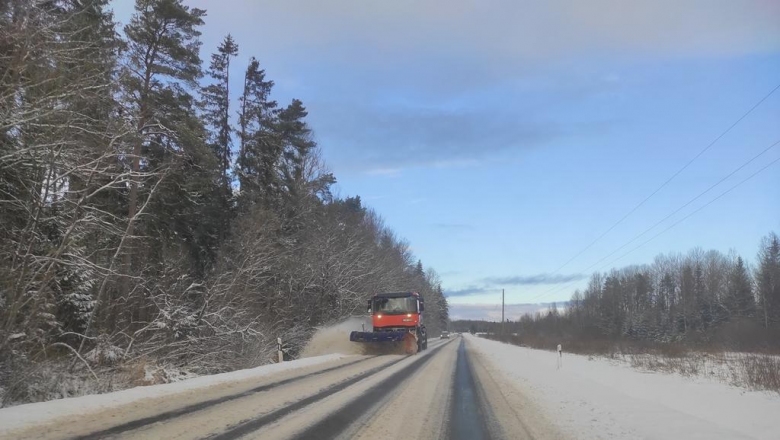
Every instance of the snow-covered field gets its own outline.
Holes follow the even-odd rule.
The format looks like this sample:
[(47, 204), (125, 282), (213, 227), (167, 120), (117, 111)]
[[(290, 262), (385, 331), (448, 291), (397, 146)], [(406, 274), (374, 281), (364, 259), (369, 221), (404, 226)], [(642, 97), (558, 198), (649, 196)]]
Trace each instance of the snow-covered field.
[(769, 392), (753, 392), (727, 385), (714, 379), (682, 377), (678, 375), (643, 372), (625, 364), (564, 353), (562, 368), (557, 369), (557, 353), (514, 346), (467, 335), (470, 344), (537, 404), (563, 432), (572, 438), (582, 439), (586, 438), (723, 439), (753, 438), (780, 439), (780, 394)]
[(272, 364), (250, 369), (194, 378), (173, 383), (140, 387), (105, 394), (91, 395), (34, 403), (0, 409), (0, 438), (4, 438), (5, 433), (29, 426), (44, 424), (60, 418), (81, 416), (90, 412), (103, 411), (141, 402), (146, 399), (158, 399), (210, 388), (224, 384), (249, 381), (285, 371), (314, 366), (347, 357), (340, 354), (330, 354), (277, 364)]
[(692, 351), (680, 356), (671, 356), (655, 353), (631, 354), (616, 354), (612, 359), (624, 362), (635, 368), (646, 371), (670, 373), (691, 377), (704, 377), (727, 384), (741, 387), (751, 390), (777, 390), (780, 370), (780, 356), (756, 353), (718, 352), (713, 353)]

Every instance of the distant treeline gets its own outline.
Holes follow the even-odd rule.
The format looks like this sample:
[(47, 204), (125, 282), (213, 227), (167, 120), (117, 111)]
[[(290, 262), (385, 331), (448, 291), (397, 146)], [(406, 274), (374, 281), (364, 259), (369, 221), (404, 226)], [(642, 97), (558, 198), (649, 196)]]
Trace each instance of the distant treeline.
[[(528, 345), (549, 348), (560, 342), (568, 342), (569, 348), (584, 345), (592, 347), (599, 342), (603, 348), (622, 341), (646, 344), (681, 344), (692, 347), (715, 347), (734, 350), (780, 350), (780, 240), (775, 233), (770, 233), (761, 242), (755, 265), (751, 267), (739, 255), (695, 249), (684, 255), (659, 255), (652, 264), (614, 269), (608, 273), (594, 273), (584, 291), (575, 291), (565, 310), (554, 308), (545, 313), (524, 316), (517, 321), (504, 323), (504, 333), (516, 333), (519, 342)], [(453, 321), (450, 326), (459, 331), (501, 333), (501, 323), (478, 321)]]

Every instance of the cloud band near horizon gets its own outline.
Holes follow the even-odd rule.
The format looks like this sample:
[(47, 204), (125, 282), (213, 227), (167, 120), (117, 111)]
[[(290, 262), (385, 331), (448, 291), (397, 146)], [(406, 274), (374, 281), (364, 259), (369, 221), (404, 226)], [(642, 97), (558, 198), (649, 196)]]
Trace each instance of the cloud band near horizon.
[(473, 285), (462, 289), (450, 290), (445, 291), (446, 297), (456, 297), (480, 295), (494, 293), (498, 292), (502, 286), (529, 286), (559, 284), (585, 279), (586, 275), (577, 273), (573, 274), (547, 274), (543, 273), (527, 276), (488, 277), (480, 279), (477, 285)]

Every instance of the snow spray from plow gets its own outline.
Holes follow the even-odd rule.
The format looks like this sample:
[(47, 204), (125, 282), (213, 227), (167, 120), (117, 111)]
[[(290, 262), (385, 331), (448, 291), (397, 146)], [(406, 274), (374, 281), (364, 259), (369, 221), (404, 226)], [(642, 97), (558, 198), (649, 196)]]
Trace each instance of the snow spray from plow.
[(360, 329), (370, 324), (370, 320), (364, 317), (350, 317), (343, 320), (327, 326), (318, 329), (304, 348), (302, 352), (302, 357), (310, 357), (331, 354), (359, 355), (366, 354), (360, 344), (356, 344), (349, 341), (350, 332)]
[[(352, 340), (351, 335), (367, 328), (371, 328), (371, 321), (369, 317), (361, 317), (353, 316), (331, 325), (325, 326), (318, 329), (304, 348), (301, 357), (305, 358), (329, 354), (366, 355), (405, 354), (409, 352), (403, 346), (403, 338), (397, 341), (389, 341), (380, 344), (360, 343)], [(417, 345), (411, 334), (412, 339), (411, 345)]]

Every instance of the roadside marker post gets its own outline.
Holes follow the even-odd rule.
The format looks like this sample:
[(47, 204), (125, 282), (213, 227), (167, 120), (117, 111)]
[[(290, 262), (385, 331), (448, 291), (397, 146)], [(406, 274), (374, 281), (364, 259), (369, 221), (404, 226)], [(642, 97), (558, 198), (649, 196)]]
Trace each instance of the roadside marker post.
[(563, 368), (562, 367), (562, 345), (558, 343), (557, 348), (558, 357), (557, 362), (557, 369)]
[(282, 344), (282, 340), (281, 338), (277, 338), (277, 346), (278, 358), (278, 362), (281, 363), (283, 362), (283, 355)]

